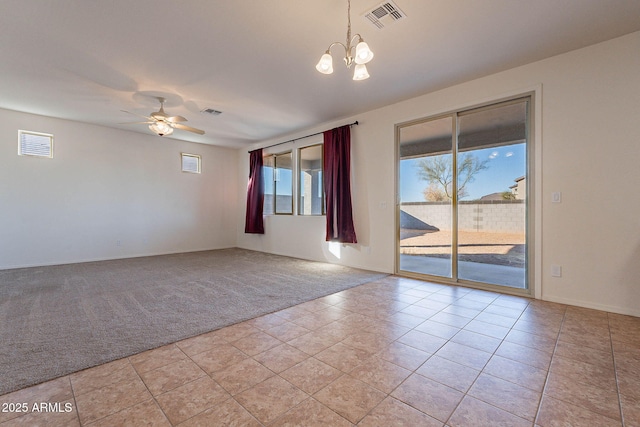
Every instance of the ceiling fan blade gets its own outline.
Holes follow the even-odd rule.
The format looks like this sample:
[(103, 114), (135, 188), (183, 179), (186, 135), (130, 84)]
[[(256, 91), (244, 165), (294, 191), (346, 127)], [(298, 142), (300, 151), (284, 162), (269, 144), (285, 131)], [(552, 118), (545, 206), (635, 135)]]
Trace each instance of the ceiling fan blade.
[(125, 110), (120, 110), (123, 112), (130, 114), (147, 119), (148, 120), (156, 120), (152, 117), (146, 116), (135, 113), (130, 112)]
[(168, 116), (163, 112), (155, 112), (151, 113), (151, 115), (152, 118), (158, 120), (165, 120)]
[(166, 120), (172, 122), (184, 122), (188, 120), (182, 116), (169, 116), (171, 117), (166, 117)]
[(183, 130), (195, 133), (202, 135), (205, 133), (203, 130), (198, 129), (188, 126), (177, 123), (172, 123), (171, 126), (177, 129)]
[(151, 124), (156, 122), (154, 121), (148, 121), (142, 122), (142, 121), (140, 122), (128, 122), (118, 123), (120, 125), (139, 124)]

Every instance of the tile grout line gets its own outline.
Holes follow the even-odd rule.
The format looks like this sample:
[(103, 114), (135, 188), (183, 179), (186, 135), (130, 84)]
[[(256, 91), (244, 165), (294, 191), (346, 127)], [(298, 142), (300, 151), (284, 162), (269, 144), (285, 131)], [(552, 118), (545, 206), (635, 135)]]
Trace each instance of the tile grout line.
[(82, 427), (82, 424), (80, 418), (80, 412), (77, 404), (76, 395), (74, 388), (73, 383), (71, 380), (71, 374), (67, 375), (67, 376), (72, 395), (72, 397), (76, 410), (76, 417), (78, 421), (78, 425)]
[[(247, 413), (261, 425), (264, 426), (262, 422), (256, 418), (254, 414), (240, 402), (236, 399), (234, 395), (230, 392), (217, 381), (206, 371), (199, 365), (189, 356), (182, 352), (197, 366), (204, 371), (207, 376), (216, 384), (224, 390), (230, 396), (224, 402), (232, 400), (237, 404), (247, 411)], [(256, 360), (250, 355), (246, 353), (232, 344), (234, 342), (254, 334), (252, 333), (230, 342), (225, 339), (223, 339), (227, 345), (229, 345), (233, 347), (239, 351), (250, 359), (255, 361), (275, 375), (279, 375), (273, 371), (266, 366)], [(180, 422), (180, 424), (184, 423), (189, 420), (194, 418), (212, 408), (206, 408), (191, 417)], [(262, 383), (273, 377), (271, 376), (251, 386), (250, 388)], [(244, 323), (253, 319), (248, 319), (238, 323)], [(235, 394), (238, 395), (246, 390), (243, 390)], [(253, 327), (263, 332), (260, 328)], [(225, 328), (221, 328), (217, 330), (224, 329)], [(206, 352), (204, 351), (198, 354)], [(173, 426), (175, 425), (170, 422)], [(232, 324), (228, 326), (233, 326)], [(269, 313), (267, 314), (273, 314)]]
[(551, 366), (553, 362), (562, 330), (565, 322), (567, 309), (565, 306), (560, 327), (557, 334), (554, 347), (547, 372), (542, 390), (540, 401), (537, 408), (536, 415), (534, 419), (534, 425), (538, 425), (537, 424), (545, 395), (545, 391), (551, 374)]
[[(450, 342), (456, 342), (450, 340), (460, 332), (464, 330), (464, 327), (458, 328), (455, 326), (435, 321), (436, 322), (442, 324), (446, 326), (451, 326), (455, 328), (460, 329), (453, 337), (446, 339), (446, 342), (441, 346), (433, 353), (429, 357), (429, 358), (414, 370), (413, 369), (412, 374), (423, 376), (416, 371), (422, 366), (429, 360), (443, 347)], [(453, 410), (450, 415), (444, 423), (447, 424), (464, 398), (468, 395), (468, 390), (474, 385), (472, 384), (467, 391), (463, 393), (463, 398), (458, 403)], [(475, 319), (497, 300), (499, 296), (490, 301), (484, 309), (480, 310), (480, 312), (470, 320), (466, 323), (468, 324), (471, 320)], [(497, 407), (492, 404), (479, 399), (483, 402), (500, 410), (511, 414), (519, 418), (525, 419), (518, 415), (501, 408)], [(449, 303), (448, 305), (439, 310), (433, 315), (426, 319), (420, 324), (422, 324), (437, 314), (443, 312), (443, 310), (454, 304), (453, 303)], [(387, 397), (395, 398), (391, 394), (404, 383), (408, 379), (405, 379), (388, 394), (387, 393)], [(414, 305), (423, 300), (428, 298), (432, 295), (439, 292), (437, 290), (436, 292), (426, 295), (418, 301), (409, 305)], [(521, 312), (519, 316), (515, 319), (514, 324), (522, 317), (522, 315), (530, 303), (528, 302), (524, 309)], [(482, 369), (478, 371), (478, 376), (474, 380), (474, 384), (477, 379), (484, 371), (485, 364)], [(439, 383), (445, 386), (453, 389), (459, 391), (459, 390), (453, 388), (448, 385), (436, 380), (432, 380)], [(433, 417), (425, 413), (419, 409), (412, 406), (408, 404), (408, 405), (421, 412), (428, 416)], [(490, 358), (494, 356), (496, 351), (499, 346), (492, 352), (494, 353), (485, 352), (491, 354)], [(504, 342), (508, 333), (500, 340), (501, 345)], [(460, 299), (474, 291), (471, 291), (466, 293), (463, 297), (457, 298), (456, 297), (456, 301)], [(513, 325), (508, 329), (510, 333), (513, 329)], [(407, 333), (415, 329), (418, 325), (415, 327), (410, 329)], [(391, 342), (396, 342), (400, 337)], [(450, 362), (454, 363), (459, 364), (458, 362), (452, 361)], [(486, 312), (489, 314), (494, 314), (496, 313)], [(485, 350), (477, 349), (476, 350), (483, 351)], [(466, 346), (474, 349), (474, 347)], [(510, 382), (512, 381), (505, 380), (504, 381)], [(439, 336), (433, 335), (434, 336), (440, 338)], [(409, 345), (410, 347), (415, 348), (415, 347)], [(486, 375), (493, 376), (487, 373)], [(369, 412), (373, 411), (374, 407)], [(480, 333), (479, 333), (479, 335), (485, 335)], [(483, 301), (477, 301), (483, 303)], [(509, 306), (504, 308), (510, 308)], [(502, 317), (508, 317), (507, 315)], [(500, 324), (495, 326), (501, 326)], [(489, 338), (495, 338), (494, 336)], [(406, 378), (408, 378), (412, 375), (410, 375)], [(475, 302), (476, 300), (471, 299)], [(417, 332), (422, 332), (421, 330)], [(402, 335), (403, 337), (406, 333)], [(465, 345), (464, 343), (460, 345)], [(464, 364), (460, 366), (465, 366)], [(517, 385), (519, 384), (511, 383)], [(379, 405), (379, 404), (375, 406), (377, 407)], [(539, 394), (542, 396), (542, 393)], [(428, 333), (429, 332), (423, 332)], [(428, 334), (431, 335), (433, 334)], [(470, 368), (473, 369), (475, 368)], [(523, 387), (526, 388), (528, 387)], [(472, 397), (474, 396), (469, 396)], [(539, 401), (538, 404), (539, 406)]]
[[(623, 425), (622, 412), (619, 420), (612, 418), (608, 415), (598, 411), (599, 410), (592, 410), (582, 405), (577, 405), (570, 400), (548, 395), (549, 397), (564, 403), (579, 407), (582, 410), (592, 412), (599, 416), (607, 418), (611, 421), (619, 422), (620, 427)], [(572, 306), (565, 306), (565, 311), (563, 317), (563, 319), (554, 350), (552, 361), (556, 360), (556, 347), (562, 342), (566, 344), (573, 344), (572, 341), (562, 341), (560, 339), (569, 310)], [(558, 356), (557, 357), (562, 359), (566, 359), (583, 363), (593, 366), (593, 364), (587, 361), (582, 361), (569, 356)], [(618, 382), (617, 384), (618, 373), (614, 363), (613, 372), (616, 383), (616, 391), (618, 391)], [(621, 403), (620, 394), (618, 393), (618, 407), (621, 412)], [(564, 373), (556, 373), (557, 376), (568, 378)], [(609, 329), (608, 322), (609, 312), (605, 312), (607, 315), (607, 329)], [(609, 333), (609, 345), (612, 345), (612, 341), (610, 335), (610, 330)], [(586, 348), (595, 349), (595, 347), (591, 347), (588, 345), (584, 345)], [(551, 373), (551, 369), (549, 369), (549, 377)], [(613, 360), (613, 350), (611, 355)], [(545, 390), (546, 388), (547, 382), (545, 382)]]
[[(468, 394), (468, 393), (481, 375), (484, 373), (486, 366), (493, 357), (500, 346), (505, 342), (506, 338), (513, 329), (513, 327), (522, 316), (527, 308), (530, 306), (530, 302), (528, 302), (526, 307), (522, 311), (511, 327), (510, 326), (509, 331), (500, 341), (500, 343), (493, 352), (488, 360), (484, 365), (482, 369), (481, 369), (471, 385), (469, 387), (464, 393), (463, 398), (457, 404), (444, 424), (447, 425), (464, 399), (464, 398), (468, 396), (479, 400), (486, 404), (487, 404), (502, 411), (504, 411), (524, 420), (522, 417), (504, 409), (498, 407), (490, 403), (476, 397)], [(481, 312), (472, 319), (475, 319), (488, 308), (498, 297), (496, 297), (492, 302), (487, 305), (484, 309), (480, 311)], [(513, 384), (518, 385), (507, 380), (503, 380)], [(493, 376), (487, 372), (486, 375)], [(534, 418), (534, 424), (535, 422), (535, 416)], [(479, 335), (484, 335), (483, 333)], [(500, 379), (502, 378), (496, 377)], [(496, 337), (491, 337), (494, 338)]]
[[(411, 373), (392, 390), (388, 393), (381, 390), (367, 383), (356, 378), (351, 376), (349, 372), (345, 372), (339, 369), (334, 367), (334, 368), (339, 370), (343, 374), (339, 376), (339, 377), (327, 384), (319, 390), (314, 393), (314, 394), (318, 393), (328, 387), (333, 383), (339, 379), (345, 376), (349, 376), (349, 377), (362, 382), (373, 389), (381, 392), (385, 394), (384, 398), (379, 402), (371, 408), (355, 423), (351, 423), (352, 422), (336, 412), (331, 408), (327, 406), (323, 403), (319, 402), (321, 404), (325, 407), (337, 414), (355, 426), (370, 414), (378, 407), (388, 398), (395, 399), (411, 407), (429, 417), (435, 419), (437, 419), (412, 406), (390, 395), (407, 380), (411, 375), (417, 373), (415, 372), (422, 364), (413, 370), (410, 370)], [(397, 340), (411, 331), (415, 329), (415, 327), (411, 328), (406, 328), (409, 330), (397, 338), (390, 341), (387, 345), (397, 342)], [(372, 317), (365, 314), (346, 309), (343, 309), (353, 314), (358, 314), (362, 315), (366, 317)], [(369, 359), (377, 355), (381, 352), (379, 351), (370, 356)], [(421, 301), (426, 298), (434, 293), (432, 293), (415, 302)], [(396, 366), (407, 369), (392, 362), (388, 362)], [(403, 309), (416, 304), (414, 303), (416, 302), (409, 304), (405, 307)], [(343, 342), (347, 337), (340, 340), (339, 343), (343, 343)], [(393, 314), (401, 312), (401, 310), (397, 310)], [(428, 319), (424, 319), (420, 324), (424, 323)], [(351, 348), (354, 348), (347, 344), (343, 344)], [(427, 360), (431, 357), (435, 353), (431, 353), (431, 354)], [(385, 321), (387, 320), (381, 319), (375, 319)], [(313, 394), (309, 396), (313, 399)], [(315, 355), (309, 357), (315, 358)], [(398, 325), (396, 326), (403, 327), (402, 325)], [(397, 301), (401, 303), (403, 301)], [(408, 347), (416, 348), (412, 346)], [(388, 323), (393, 323), (392, 321)]]
[[(167, 421), (169, 425), (173, 426), (173, 424), (164, 410), (157, 400), (153, 393), (149, 389), (146, 383), (142, 378), (140, 374), (133, 363), (130, 359), (130, 357), (127, 357), (127, 360), (138, 377), (149, 393), (153, 401), (161, 411)], [(180, 351), (184, 354), (180, 348), (174, 343), (170, 344), (174, 346)], [(121, 412), (126, 409), (131, 407), (126, 407), (115, 413)], [(162, 365), (167, 366), (168, 365)], [(109, 414), (112, 415), (114, 414)]]
[(620, 414), (620, 418), (622, 427), (625, 427), (626, 425), (622, 403), (622, 399), (620, 391), (619, 381), (618, 376), (618, 371), (616, 363), (616, 356), (613, 345), (613, 338), (611, 332), (611, 318), (610, 313), (607, 313), (607, 325), (609, 334), (609, 338), (614, 371), (616, 385), (616, 389), (618, 397), (618, 402)]

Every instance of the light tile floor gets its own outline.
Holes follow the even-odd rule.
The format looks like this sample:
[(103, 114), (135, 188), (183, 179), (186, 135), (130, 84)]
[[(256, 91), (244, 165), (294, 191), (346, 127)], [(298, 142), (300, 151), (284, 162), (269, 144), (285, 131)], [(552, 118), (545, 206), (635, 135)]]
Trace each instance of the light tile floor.
[[(640, 426), (640, 318), (626, 316), (459, 287), (453, 287), (392, 276), (284, 310), (1, 396), (0, 426), (182, 426), (403, 426)], [(28, 413), (16, 412), (16, 404), (26, 403)]]

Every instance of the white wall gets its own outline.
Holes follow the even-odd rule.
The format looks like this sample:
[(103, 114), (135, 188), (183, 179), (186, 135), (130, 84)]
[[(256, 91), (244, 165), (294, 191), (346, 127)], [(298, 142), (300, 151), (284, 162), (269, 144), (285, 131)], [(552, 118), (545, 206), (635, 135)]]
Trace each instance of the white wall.
[[(238, 151), (180, 141), (0, 109), (0, 269), (212, 249), (236, 246), (236, 235), (238, 188), (237, 173)], [(54, 159), (17, 156), (17, 141), (18, 129), (54, 134)], [(202, 171), (200, 175), (181, 172), (181, 152), (202, 155)]]
[[(352, 128), (352, 171), (354, 218), (359, 244), (341, 247), (340, 259), (333, 255), (324, 241), (324, 223), (322, 218), (290, 217), (266, 217), (264, 237), (243, 234), (245, 188), (241, 185), (238, 245), (247, 248), (323, 261), (328, 261), (390, 273), (394, 271), (395, 250), (395, 217), (394, 124), (466, 107), (539, 88), (538, 153), (537, 165), (539, 226), (537, 240), (539, 273), (537, 295), (543, 299), (640, 316), (640, 198), (636, 194), (640, 177), (640, 31), (623, 37), (476, 80), (338, 121), (327, 123), (281, 139), (287, 139), (358, 120), (360, 125)], [(248, 155), (242, 150), (239, 160), (239, 181), (246, 183), (248, 172)], [(563, 277), (553, 279), (550, 275), (551, 264), (562, 265)], [(551, 192), (562, 191), (562, 204), (551, 204)], [(279, 141), (270, 140), (257, 144), (254, 148)], [(374, 77), (364, 84), (374, 84)]]

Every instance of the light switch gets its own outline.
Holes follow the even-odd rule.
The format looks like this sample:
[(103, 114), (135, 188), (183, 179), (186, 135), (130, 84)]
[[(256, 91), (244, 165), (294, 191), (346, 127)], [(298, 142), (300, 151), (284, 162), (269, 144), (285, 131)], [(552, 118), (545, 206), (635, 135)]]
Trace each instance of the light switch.
[(555, 203), (561, 203), (562, 199), (562, 193), (560, 192), (553, 192), (552, 195), (552, 202)]

